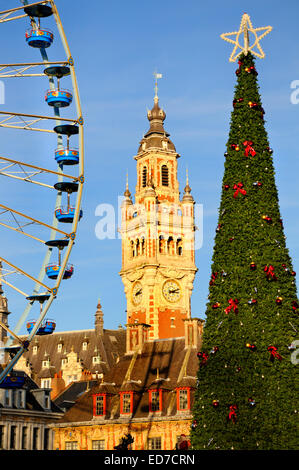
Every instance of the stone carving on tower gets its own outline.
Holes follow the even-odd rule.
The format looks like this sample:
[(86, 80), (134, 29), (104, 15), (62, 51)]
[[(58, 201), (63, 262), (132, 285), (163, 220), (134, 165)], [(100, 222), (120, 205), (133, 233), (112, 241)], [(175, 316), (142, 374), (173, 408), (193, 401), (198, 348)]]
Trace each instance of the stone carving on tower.
[[(137, 165), (137, 182), (135, 190), (135, 202), (133, 202), (127, 182), (121, 209), (122, 267), (120, 273), (124, 286), (127, 303), (127, 330), (132, 339), (127, 338), (127, 352), (134, 349), (137, 337), (142, 337), (148, 340), (184, 336), (184, 321), (191, 318), (190, 301), (194, 278), (196, 273), (194, 239), (195, 232), (194, 217), (194, 202), (188, 180), (188, 175), (183, 196), (180, 200), (179, 184), (177, 176), (177, 161), (180, 156), (164, 128), (165, 112), (160, 108), (157, 93), (154, 98), (154, 105), (147, 115), (150, 125), (149, 129), (141, 140), (135, 160)], [(140, 328), (144, 328), (144, 335), (140, 336)]]

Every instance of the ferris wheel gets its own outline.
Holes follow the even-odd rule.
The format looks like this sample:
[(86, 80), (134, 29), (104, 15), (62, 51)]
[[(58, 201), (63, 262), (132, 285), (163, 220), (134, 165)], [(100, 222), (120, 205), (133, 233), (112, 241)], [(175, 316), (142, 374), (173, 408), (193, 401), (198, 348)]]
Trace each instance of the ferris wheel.
[[(22, 305), (14, 328), (10, 329), (7, 323), (0, 321), (0, 328), (7, 330), (8, 338), (3, 349), (7, 359), (0, 374), (0, 385), (9, 379), (12, 369), (29, 345), (35, 335), (51, 334), (55, 328), (55, 321), (47, 318), (50, 306), (57, 296), (61, 284), (72, 277), (75, 268), (69, 262), (79, 223), (82, 216), (81, 203), (84, 180), (84, 147), (83, 120), (74, 63), (54, 0), (32, 2), (21, 0), (22, 5), (0, 12), (0, 37), (6, 41), (7, 29), (2, 33), (1, 29), (12, 25), (17, 54), (30, 60), (0, 64), (0, 81), (6, 83), (14, 79), (17, 91), (22, 81), (22, 95), (29, 95), (25, 109), (4, 111), (0, 108), (0, 142), (5, 141), (5, 133), (9, 132), (9, 144), (10, 154), (3, 156), (0, 143), (0, 178), (5, 184), (0, 203), (0, 283), (5, 285), (19, 298), (16, 305)], [(17, 256), (12, 249), (12, 260), (5, 254), (5, 243), (2, 238), (4, 232), (18, 238), (15, 246), (22, 247), (23, 240), (32, 245), (35, 263), (26, 261), (26, 255)], [(30, 108), (31, 103), (35, 105), (39, 99), (46, 113), (34, 114)], [(30, 145), (28, 138), (38, 136), (38, 144)], [(20, 332), (25, 325), (27, 329), (26, 339), (20, 337)], [(67, 79), (71, 85), (69, 90), (62, 86)], [(42, 153), (46, 164), (40, 165)], [(37, 318), (29, 319), (33, 310)], [(41, 85), (44, 90), (43, 96), (39, 92)], [(54, 32), (47, 27), (52, 23)], [(27, 48), (23, 56), (21, 48)], [(16, 147), (17, 157), (12, 153)], [(31, 187), (35, 191), (30, 195)], [(52, 51), (54, 57), (49, 58)]]

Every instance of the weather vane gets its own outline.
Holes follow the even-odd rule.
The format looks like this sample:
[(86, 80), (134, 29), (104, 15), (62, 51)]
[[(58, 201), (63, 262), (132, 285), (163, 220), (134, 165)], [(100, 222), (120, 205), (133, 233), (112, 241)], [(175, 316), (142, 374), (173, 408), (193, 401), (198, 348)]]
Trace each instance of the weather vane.
[(158, 79), (162, 78), (162, 74), (160, 73), (154, 72), (154, 75), (153, 73), (155, 80), (155, 99), (158, 99)]
[[(235, 46), (229, 59), (230, 62), (235, 62), (239, 56), (243, 53), (247, 55), (249, 51), (256, 56), (262, 59), (266, 56), (260, 45), (260, 40), (273, 30), (271, 26), (253, 28), (250, 18), (248, 14), (244, 13), (242, 17), (240, 26), (239, 31), (228, 33), (224, 33), (220, 36), (222, 39), (235, 45)], [(253, 34), (255, 39), (252, 45), (250, 45), (249, 40), (249, 33)], [(243, 34), (244, 38), (244, 45), (240, 44), (239, 39)], [(235, 40), (232, 39), (228, 36), (235, 36)], [(259, 52), (253, 50), (256, 46)], [(241, 51), (237, 53), (239, 48)], [(257, 33), (263, 33), (258, 35)]]

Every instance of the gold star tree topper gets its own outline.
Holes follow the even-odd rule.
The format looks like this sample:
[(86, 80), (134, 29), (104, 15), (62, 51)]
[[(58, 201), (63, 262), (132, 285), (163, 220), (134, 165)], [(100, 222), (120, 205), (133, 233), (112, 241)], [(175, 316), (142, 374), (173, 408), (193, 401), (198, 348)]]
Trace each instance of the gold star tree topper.
[[(262, 59), (266, 56), (260, 45), (260, 40), (273, 30), (271, 26), (253, 28), (250, 17), (247, 13), (244, 13), (242, 17), (240, 26), (239, 31), (227, 33), (223, 33), (220, 37), (224, 40), (235, 45), (235, 46), (229, 59), (230, 62), (235, 62), (239, 56), (243, 53), (247, 55), (249, 51), (256, 56)], [(252, 45), (250, 45), (249, 40), (249, 33), (252, 33), (255, 39)], [(244, 36), (244, 43), (240, 45), (240, 37)], [(235, 40), (231, 39), (230, 36), (235, 36)], [(255, 46), (258, 50), (258, 52), (254, 50)], [(241, 48), (240, 52), (237, 51)]]

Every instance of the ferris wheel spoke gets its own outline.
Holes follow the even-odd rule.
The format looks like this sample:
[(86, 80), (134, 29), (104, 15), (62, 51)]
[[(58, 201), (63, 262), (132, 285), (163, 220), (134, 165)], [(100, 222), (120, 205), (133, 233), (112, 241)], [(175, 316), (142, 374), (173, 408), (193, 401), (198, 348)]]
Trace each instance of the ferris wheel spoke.
[[(0, 23), (11, 21), (22, 18), (27, 17), (29, 16), (26, 13), (9, 18), (9, 16), (13, 14), (15, 12), (22, 10), (24, 11), (24, 6), (20, 6), (22, 7), (17, 7), (7, 10), (0, 12)], [(25, 6), (28, 7), (33, 6), (41, 4), (46, 4), (50, 2), (45, 0), (43, 1), (42, 1), (31, 3)]]
[[(28, 294), (24, 292), (20, 289), (15, 286), (11, 283), (7, 281), (4, 277), (1, 277), (0, 279), (2, 283), (6, 284), (7, 285), (22, 295), (26, 298), (28, 297)], [(16, 272), (15, 270), (14, 273)]]
[[(56, 132), (52, 129), (48, 129), (31, 127), (40, 122), (50, 121), (53, 120), (57, 121), (57, 117), (50, 116), (36, 115), (4, 111), (0, 111), (0, 115), (8, 116), (0, 121), (0, 127), (12, 128), (17, 129), (22, 129), (36, 131), (53, 133)], [(65, 118), (61, 118), (59, 115), (59, 121), (69, 122), (73, 124), (79, 124), (80, 117), (75, 119)], [(14, 117), (20, 118), (18, 119), (20, 120), (11, 122)], [(34, 118), (27, 120), (22, 118)]]
[(50, 225), (37, 219), (31, 217), (21, 212), (17, 211), (2, 204), (0, 204), (0, 207), (6, 212), (10, 212), (14, 218), (14, 214), (16, 214), (29, 220), (30, 220), (35, 223), (48, 228), (55, 231), (60, 233), (67, 237), (67, 238), (71, 238), (72, 237), (72, 233), (68, 233)]
[[(44, 62), (28, 63), (2, 64), (0, 64), (0, 78), (8, 78), (31, 77), (46, 77), (44, 70), (37, 72), (36, 69), (46, 65), (60, 65), (64, 66), (69, 65), (69, 61), (59, 61), (51, 62), (47, 60), (42, 61)], [(30, 69), (34, 69), (32, 73), (27, 73)]]
[(53, 288), (51, 288), (46, 285), (42, 282), (35, 278), (33, 276), (22, 269), (16, 266), (12, 263), (5, 259), (1, 257), (0, 256), (0, 260), (4, 263), (11, 267), (17, 271), (21, 274), (43, 287), (48, 291), (51, 292), (53, 292)]
[[(47, 185), (44, 183), (30, 179), (34, 176), (38, 174), (45, 174), (56, 175), (56, 176), (70, 179), (74, 181), (78, 181), (80, 179), (76, 176), (70, 175), (63, 172), (59, 172), (23, 162), (0, 156), (0, 174), (10, 177), (20, 179), (34, 183), (43, 185), (52, 189), (55, 187), (52, 185)], [(15, 173), (4, 173), (4, 171), (14, 167), (14, 166), (18, 166), (21, 170), (21, 172), (25, 174), (25, 177), (17, 177)], [(30, 175), (23, 167), (33, 169), (31, 170), (37, 170)], [(6, 163), (10, 163), (2, 168), (1, 165)]]

